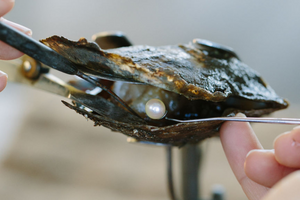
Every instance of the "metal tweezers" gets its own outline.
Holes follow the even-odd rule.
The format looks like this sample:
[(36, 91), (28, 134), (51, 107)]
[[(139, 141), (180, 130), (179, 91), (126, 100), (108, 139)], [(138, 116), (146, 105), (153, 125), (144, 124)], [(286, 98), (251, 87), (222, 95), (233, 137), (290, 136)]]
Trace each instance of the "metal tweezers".
[[(88, 76), (79, 71), (75, 65), (67, 59), (52, 49), (38, 41), (35, 40), (23, 33), (11, 27), (0, 21), (0, 40), (28, 55), (29, 56), (24, 56), (20, 59), (9, 61), (4, 61), (0, 60), (0, 70), (5, 71), (8, 75), (9, 79), (7, 80), (24, 84), (56, 94), (74, 100), (96, 112), (105, 108), (99, 106), (103, 100), (97, 96), (85, 92), (59, 79), (55, 76), (49, 73), (49, 67), (66, 74), (79, 76), (91, 80)], [(168, 120), (187, 123), (188, 122), (215, 121), (242, 121), (262, 123), (296, 124), (300, 124), (300, 119), (290, 118), (250, 118), (252, 117), (244, 118), (226, 117), (220, 118), (211, 118), (191, 120), (182, 120), (166, 118)], [(131, 108), (126, 105), (122, 105), (132, 113), (136, 114)]]

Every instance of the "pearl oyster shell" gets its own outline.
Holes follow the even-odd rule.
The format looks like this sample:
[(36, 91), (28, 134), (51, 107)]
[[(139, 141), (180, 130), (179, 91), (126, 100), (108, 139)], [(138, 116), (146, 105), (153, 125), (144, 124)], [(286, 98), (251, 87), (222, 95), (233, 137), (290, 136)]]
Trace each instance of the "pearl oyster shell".
[[(259, 116), (288, 107), (288, 102), (277, 95), (271, 87), (265, 83), (258, 73), (239, 60), (236, 55), (226, 55), (222, 52), (216, 56), (195, 42), (188, 44), (157, 47), (147, 46), (133, 46), (103, 50), (95, 43), (90, 43), (82, 37), (77, 43), (56, 35), (40, 41), (67, 58), (77, 66), (80, 71), (91, 76), (112, 81), (121, 81), (146, 85), (159, 88), (168, 92), (178, 94), (179, 98), (185, 100), (180, 102), (186, 104), (193, 104), (193, 110), (202, 110), (201, 104), (205, 107), (213, 105), (221, 106), (223, 110), (203, 117), (222, 116), (232, 116), (239, 111), (249, 116)], [(222, 122), (171, 123), (164, 120), (158, 123), (152, 121), (140, 119), (123, 109), (108, 97), (104, 97), (99, 105), (108, 109), (102, 113), (88, 112), (75, 104), (71, 105), (65, 102), (68, 107), (92, 119), (96, 125), (102, 125), (114, 131), (120, 132), (138, 140), (175, 145), (182, 145), (188, 143), (196, 143), (208, 137), (216, 135)], [(179, 112), (184, 113), (184, 105)]]

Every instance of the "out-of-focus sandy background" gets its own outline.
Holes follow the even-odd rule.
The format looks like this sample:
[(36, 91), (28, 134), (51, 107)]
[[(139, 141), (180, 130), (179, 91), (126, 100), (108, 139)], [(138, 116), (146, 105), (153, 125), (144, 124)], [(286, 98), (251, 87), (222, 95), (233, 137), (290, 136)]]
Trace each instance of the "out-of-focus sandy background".
[[(93, 127), (93, 123), (76, 114), (61, 104), (61, 97), (15, 84), (9, 83), (8, 87), (0, 94), (0, 157), (1, 161), (0, 172), (0, 199), (13, 200), (24, 199), (71, 199), (167, 199), (164, 148), (126, 143), (126, 137), (100, 127)], [(261, 73), (267, 82), (282, 96), (290, 100), (292, 106), (287, 110), (278, 112), (273, 116), (288, 117), (300, 117), (299, 96), (298, 92), (300, 68), (299, 63), (300, 42), (298, 38), (300, 34), (300, 17), (299, 10), (300, 2), (292, 1), (258, 1), (244, 2), (236, 0), (228, 1), (209, 1), (205, 0), (189, 1), (154, 0), (150, 1), (93, 0), (87, 1), (69, 0), (61, 1), (17, 0), (14, 10), (6, 16), (6, 18), (29, 27), (33, 30), (35, 40), (56, 34), (75, 40), (81, 37), (90, 38), (95, 32), (120, 30), (126, 33), (134, 44), (162, 45), (186, 43), (195, 38), (203, 38), (233, 47), (244, 62)], [(218, 139), (214, 138), (206, 141), (203, 145), (205, 152), (201, 174), (201, 195), (207, 198), (214, 184), (222, 184), (226, 190), (227, 200), (245, 200), (246, 198), (236, 181), (228, 165)], [(292, 128), (292, 126), (254, 124), (254, 128), (265, 148), (272, 148), (272, 141), (279, 134)], [(175, 180), (178, 193), (180, 189), (179, 165), (180, 161), (178, 154), (180, 150), (175, 149)]]

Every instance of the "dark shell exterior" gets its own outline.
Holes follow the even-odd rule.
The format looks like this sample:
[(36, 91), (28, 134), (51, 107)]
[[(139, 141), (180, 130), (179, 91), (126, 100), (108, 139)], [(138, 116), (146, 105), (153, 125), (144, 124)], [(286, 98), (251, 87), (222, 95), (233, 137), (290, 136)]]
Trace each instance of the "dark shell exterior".
[[(70, 41), (62, 37), (54, 36), (41, 41), (43, 43), (56, 51), (68, 59), (76, 65), (81, 72), (106, 79), (146, 84), (161, 88), (184, 96), (190, 101), (201, 100), (213, 102), (224, 102), (233, 97), (237, 103), (246, 101), (255, 103), (254, 106), (239, 108), (229, 106), (223, 114), (228, 116), (233, 115), (238, 112), (242, 112), (249, 116), (260, 116), (264, 114), (268, 114), (276, 110), (287, 108), (288, 103), (277, 95), (262, 79), (256, 72), (243, 63), (235, 56), (224, 59), (213, 57), (209, 55), (197, 45), (193, 43), (185, 45), (178, 45), (158, 47), (142, 46), (134, 46), (105, 50), (100, 49), (97, 44), (87, 42), (86, 39), (81, 39), (77, 42)], [(96, 125), (102, 125), (109, 128), (113, 131), (117, 131), (140, 140), (177, 145), (181, 145), (187, 143), (195, 143), (216, 134), (221, 122), (208, 122), (180, 123), (164, 126), (156, 126), (150, 125), (145, 121), (136, 118), (136, 121), (127, 121), (121, 118), (115, 119), (113, 115), (98, 114), (87, 112), (75, 106), (65, 103), (69, 107), (90, 118), (94, 121)], [(112, 109), (116, 108), (116, 105), (109, 103)], [(264, 106), (256, 106), (261, 102)], [(127, 112), (127, 114), (134, 118), (131, 113)]]

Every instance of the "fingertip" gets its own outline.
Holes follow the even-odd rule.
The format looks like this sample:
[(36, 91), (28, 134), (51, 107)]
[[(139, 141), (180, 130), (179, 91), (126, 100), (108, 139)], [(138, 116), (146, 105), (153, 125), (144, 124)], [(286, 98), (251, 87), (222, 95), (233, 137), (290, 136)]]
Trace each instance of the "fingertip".
[(13, 0), (0, 0), (0, 17), (5, 15), (7, 13), (13, 8), (15, 1)]
[(300, 168), (300, 127), (296, 127), (291, 131), (280, 135), (276, 138), (274, 142), (275, 156), (276, 160), (282, 165), (293, 168)]

